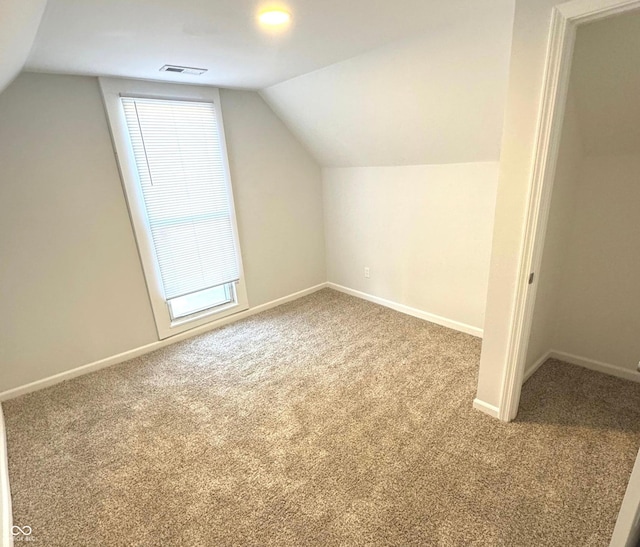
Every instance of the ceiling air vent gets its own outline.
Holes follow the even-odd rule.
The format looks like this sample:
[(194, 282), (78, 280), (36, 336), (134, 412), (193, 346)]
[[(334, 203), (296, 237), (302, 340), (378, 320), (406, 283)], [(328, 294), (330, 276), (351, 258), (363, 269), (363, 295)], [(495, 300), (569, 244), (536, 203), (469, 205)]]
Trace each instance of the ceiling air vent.
[(200, 75), (208, 71), (206, 70), (208, 69), (189, 67), (180, 66), (172, 65), (165, 65), (159, 70), (165, 72), (186, 74), (193, 75)]

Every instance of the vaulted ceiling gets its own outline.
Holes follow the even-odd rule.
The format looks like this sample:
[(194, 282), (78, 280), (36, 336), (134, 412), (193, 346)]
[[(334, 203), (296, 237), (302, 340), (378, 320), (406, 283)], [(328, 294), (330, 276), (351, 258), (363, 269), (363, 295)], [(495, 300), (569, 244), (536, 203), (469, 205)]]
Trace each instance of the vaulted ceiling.
[(491, 7), (478, 14), (468, 14), (406, 40), (393, 43), (345, 61), (266, 89), (261, 93), (278, 114), (309, 148), (322, 165), (335, 167), (412, 165), (499, 161), (509, 64), (514, 5), (511, 0), (494, 0)]
[[(38, 72), (115, 76), (262, 90), (262, 95), (323, 166), (398, 165), (497, 161), (499, 156), (515, 0), (321, 0), (49, 0), (25, 69)], [(265, 7), (281, 6), (292, 14), (292, 23), (282, 32), (267, 31), (257, 23), (257, 16)], [(158, 71), (165, 63), (209, 69), (200, 77)], [(43, 5), (46, 0), (10, 0)]]
[[(436, 26), (446, 25), (464, 15), (479, 14), (496, 0), (403, 0), (392, 2), (384, 0), (149, 0), (50, 0), (26, 68), (35, 71), (119, 76), (150, 79), (161, 79), (222, 86), (259, 89), (329, 65)], [(257, 25), (257, 14), (264, 8), (279, 5), (292, 12), (292, 23), (286, 32), (266, 32)], [(165, 63), (207, 68), (208, 72), (200, 77), (179, 76), (158, 72)]]

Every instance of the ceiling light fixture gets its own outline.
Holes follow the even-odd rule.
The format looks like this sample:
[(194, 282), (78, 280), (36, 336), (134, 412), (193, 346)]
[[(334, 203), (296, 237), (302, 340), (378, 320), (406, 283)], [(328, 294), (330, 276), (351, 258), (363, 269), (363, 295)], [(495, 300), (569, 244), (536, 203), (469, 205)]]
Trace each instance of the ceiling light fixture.
[(287, 23), (291, 20), (291, 14), (286, 11), (277, 9), (279, 10), (270, 10), (262, 12), (259, 16), (259, 19), (262, 24), (270, 26), (279, 26), (283, 25)]

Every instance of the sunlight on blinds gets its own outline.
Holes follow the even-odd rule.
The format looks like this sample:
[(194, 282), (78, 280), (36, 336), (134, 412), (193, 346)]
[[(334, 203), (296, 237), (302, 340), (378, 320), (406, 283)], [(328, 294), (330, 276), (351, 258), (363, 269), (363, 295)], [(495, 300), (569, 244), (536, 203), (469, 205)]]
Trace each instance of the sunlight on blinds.
[(125, 97), (121, 99), (123, 104), (151, 233), (165, 294), (167, 300), (239, 280), (239, 270), (234, 238), (231, 206), (225, 172), (223, 153), (214, 104), (208, 103)]

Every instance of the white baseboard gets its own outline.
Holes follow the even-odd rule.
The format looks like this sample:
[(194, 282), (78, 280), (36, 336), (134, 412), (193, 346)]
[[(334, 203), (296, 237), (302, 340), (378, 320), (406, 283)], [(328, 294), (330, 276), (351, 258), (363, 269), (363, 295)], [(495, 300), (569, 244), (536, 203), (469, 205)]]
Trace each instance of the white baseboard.
[(308, 295), (327, 287), (326, 282), (263, 304), (213, 322), (137, 348), (66, 371), (32, 382), (28, 384), (0, 392), (0, 402), (4, 401), (57, 384), (66, 380), (133, 359), (134, 358), (157, 350), (161, 348), (215, 329), (265, 311)]
[(479, 328), (433, 314), (379, 297), (330, 282), (326, 285), (333, 289), (392, 309), (399, 312), (409, 315), (446, 327), (477, 337), (482, 338), (483, 334), (483, 330)]
[(555, 350), (549, 350), (541, 356), (538, 360), (525, 370), (523, 380), (523, 384), (549, 359), (555, 359), (609, 375), (637, 382), (640, 382), (640, 373), (614, 365), (572, 354)]
[(640, 373), (636, 371), (628, 369), (618, 366), (587, 358), (555, 350), (549, 351), (549, 357), (572, 364), (584, 367), (585, 368), (635, 382), (640, 382)]
[(9, 481), (8, 466), (8, 460), (6, 436), (6, 432), (3, 413), (0, 406), (0, 545), (3, 547), (11, 547), (14, 545), (12, 531), (13, 522), (12, 513), (12, 506)]
[(529, 367), (525, 370), (522, 383), (524, 384), (546, 361), (552, 357), (552, 352), (550, 351), (545, 352), (540, 358)]
[(480, 400), (477, 397), (473, 402), (473, 407), (478, 410), (494, 418), (499, 418), (500, 413), (499, 408), (495, 406)]

